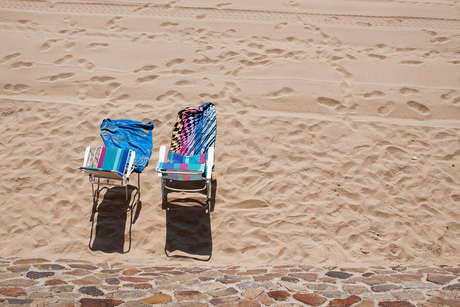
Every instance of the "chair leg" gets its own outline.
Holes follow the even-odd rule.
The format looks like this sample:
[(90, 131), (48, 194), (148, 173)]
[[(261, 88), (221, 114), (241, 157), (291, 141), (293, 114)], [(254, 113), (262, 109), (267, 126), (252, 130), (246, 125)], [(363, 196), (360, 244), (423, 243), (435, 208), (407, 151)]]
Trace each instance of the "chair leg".
[(161, 181), (161, 185), (162, 199), (166, 201), (165, 196), (165, 189), (164, 185), (165, 185), (163, 178)]
[(208, 178), (206, 183), (207, 187), (207, 195), (206, 202), (209, 201), (211, 193), (211, 180), (209, 179)]

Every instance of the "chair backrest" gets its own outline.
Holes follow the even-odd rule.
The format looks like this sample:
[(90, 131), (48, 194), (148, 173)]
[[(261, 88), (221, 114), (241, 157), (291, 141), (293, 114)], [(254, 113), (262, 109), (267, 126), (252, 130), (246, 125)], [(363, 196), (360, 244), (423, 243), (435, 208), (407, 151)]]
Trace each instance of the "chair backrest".
[(114, 171), (119, 173), (124, 174), (126, 169), (130, 150), (128, 149), (115, 148), (105, 147), (101, 147), (100, 155), (98, 159), (98, 163), (96, 168), (103, 171)]
[(170, 150), (175, 153), (186, 156), (190, 156), (200, 154), (207, 153), (208, 149), (215, 146), (216, 134), (216, 113), (214, 103), (206, 103), (196, 109), (190, 108), (185, 108), (178, 113), (176, 122), (173, 129)]

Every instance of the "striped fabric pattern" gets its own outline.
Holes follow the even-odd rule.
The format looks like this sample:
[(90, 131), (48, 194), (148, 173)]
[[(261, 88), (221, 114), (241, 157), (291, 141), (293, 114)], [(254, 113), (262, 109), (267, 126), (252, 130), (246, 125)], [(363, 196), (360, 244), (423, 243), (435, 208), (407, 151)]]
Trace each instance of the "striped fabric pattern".
[(170, 150), (178, 154), (186, 156), (191, 156), (199, 154), (207, 153), (209, 147), (214, 147), (216, 138), (216, 114), (215, 105), (212, 103), (206, 103), (196, 109), (190, 108), (185, 108), (178, 113), (176, 122), (173, 129)]
[(205, 170), (205, 164), (194, 164), (176, 163), (162, 162), (158, 162), (156, 168), (158, 170), (166, 172), (175, 172), (173, 173), (162, 173), (162, 179), (166, 180), (185, 181), (202, 181), (203, 179), (202, 175)]
[(206, 162), (207, 153), (190, 156), (186, 156), (178, 154), (174, 152), (170, 151), (168, 157), (168, 161), (172, 163), (196, 164), (202, 164), (206, 163)]
[(106, 147), (102, 147), (98, 162), (97, 167), (87, 167), (84, 169), (89, 170), (103, 172), (118, 172), (124, 175), (127, 164), (129, 153), (129, 149), (114, 148)]

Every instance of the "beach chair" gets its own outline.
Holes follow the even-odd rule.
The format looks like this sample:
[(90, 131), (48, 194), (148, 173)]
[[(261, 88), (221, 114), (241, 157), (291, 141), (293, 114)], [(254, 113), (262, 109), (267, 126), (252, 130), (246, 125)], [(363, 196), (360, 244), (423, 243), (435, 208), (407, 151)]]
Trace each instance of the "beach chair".
[[(173, 128), (171, 143), (169, 152), (166, 159), (166, 146), (160, 146), (159, 161), (156, 166), (156, 170), (161, 180), (162, 198), (166, 201), (166, 190), (178, 192), (195, 192), (206, 191), (206, 204), (210, 198), (212, 173), (214, 165), (214, 152), (216, 136), (216, 113), (214, 103), (206, 103), (196, 109), (190, 108), (185, 108), (178, 113), (176, 122)], [(205, 186), (196, 188), (179, 188), (170, 184), (172, 181), (177, 182), (203, 181)]]
[[(128, 185), (130, 176), (137, 164), (135, 151), (125, 148), (118, 148), (104, 147), (100, 146), (93, 152), (90, 146), (86, 148), (83, 166), (78, 168), (83, 172), (87, 173), (92, 186), (92, 194), (95, 202), (98, 200), (97, 193), (95, 193), (94, 185), (98, 185), (96, 191), (99, 191), (99, 186), (104, 185), (121, 187), (125, 187), (126, 193), (126, 202), (128, 199)], [(139, 184), (139, 177), (138, 179), (138, 186)]]

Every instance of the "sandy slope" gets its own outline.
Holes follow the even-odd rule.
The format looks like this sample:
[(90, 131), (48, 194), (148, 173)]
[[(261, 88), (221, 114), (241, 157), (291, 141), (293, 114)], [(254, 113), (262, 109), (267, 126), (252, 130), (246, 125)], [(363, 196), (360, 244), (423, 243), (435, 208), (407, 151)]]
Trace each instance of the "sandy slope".
[[(176, 1), (153, 5), (146, 1), (63, 2), (0, 1), (0, 160), (1, 256), (18, 256), (163, 263), (195, 261), (166, 257), (165, 249), (180, 249), (216, 265), (307, 264), (371, 265), (378, 264), (459, 264), (460, 238), (460, 5), (454, 1), (236, 1), (217, 4), (213, 1)], [(196, 106), (208, 101), (216, 103), (218, 127), (214, 181), (216, 187), (212, 213), (198, 207), (167, 210), (161, 200), (160, 185), (154, 169), (160, 145), (168, 145), (176, 113), (185, 106)], [(85, 147), (102, 145), (98, 127), (104, 118), (120, 119), (124, 118), (155, 123), (153, 154), (150, 164), (141, 176), (141, 204), (131, 213), (123, 201), (123, 191), (111, 189), (105, 194), (93, 224), (90, 220), (92, 207), (90, 183), (75, 167), (81, 166)]]

